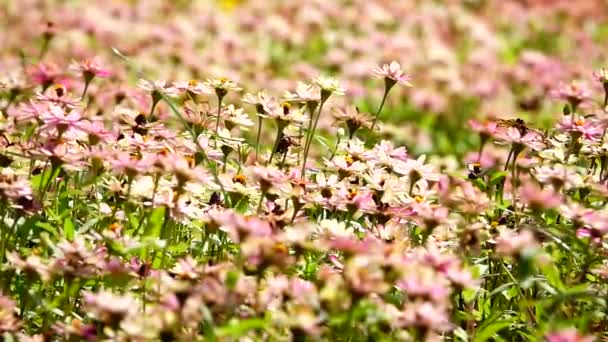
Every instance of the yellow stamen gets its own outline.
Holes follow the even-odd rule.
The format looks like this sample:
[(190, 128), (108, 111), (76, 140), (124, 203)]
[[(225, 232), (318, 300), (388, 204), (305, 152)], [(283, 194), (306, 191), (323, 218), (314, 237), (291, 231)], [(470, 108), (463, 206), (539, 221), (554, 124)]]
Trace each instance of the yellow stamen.
[(351, 155), (347, 155), (346, 157), (345, 155), (345, 161), (348, 166), (351, 166), (354, 162), (354, 160)]

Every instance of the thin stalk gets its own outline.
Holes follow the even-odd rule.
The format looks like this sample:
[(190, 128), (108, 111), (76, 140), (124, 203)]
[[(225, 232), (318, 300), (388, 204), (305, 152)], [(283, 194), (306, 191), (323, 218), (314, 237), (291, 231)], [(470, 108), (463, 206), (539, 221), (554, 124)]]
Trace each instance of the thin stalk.
[(84, 100), (90, 84), (90, 82), (85, 81), (85, 84), (82, 95), (81, 96), (81, 101)]
[(517, 165), (516, 161), (517, 157), (517, 153), (514, 153), (513, 157), (511, 173), (511, 182), (513, 213), (516, 218), (517, 210), (517, 199), (516, 195), (517, 185), (517, 175), (516, 173), (517, 169)]
[(197, 139), (197, 135), (192, 128), (185, 119), (175, 106), (173, 102), (165, 96), (163, 95), (162, 99), (167, 103), (172, 111), (178, 118), (187, 131), (188, 130), (203, 159), (203, 160), (209, 167), (214, 180), (219, 186), (225, 201), (230, 205), (230, 199), (225, 189), (220, 180), (216, 169), (211, 166), (211, 162), (204, 148), (200, 144)]
[(258, 118), (258, 128), (256, 142), (256, 162), (259, 162), (259, 154), (260, 142), (261, 134), (263, 123), (263, 118), (264, 117), (260, 116)]
[(337, 150), (341, 141), (341, 137), (338, 133), (337, 135), (337, 139), (335, 147), (329, 159), (333, 159), (333, 158), (337, 152)]
[[(321, 115), (324, 104), (325, 103), (327, 99), (323, 99), (320, 104), (318, 112), (313, 124), (312, 129), (312, 130), (308, 132), (307, 144), (305, 147), (303, 160), (301, 174), (302, 179), (306, 178), (305, 177), (306, 164), (309, 151), (312, 144), (312, 139), (313, 141), (315, 131), (318, 124), (319, 119)], [(311, 119), (312, 121), (312, 116)]]
[(308, 142), (310, 137), (310, 133), (312, 130), (313, 121), (315, 112), (315, 107), (313, 107), (309, 105), (307, 105), (307, 108), (309, 112), (310, 117), (308, 126), (306, 134), (306, 139), (305, 141), (303, 153), (306, 153), (306, 149), (308, 145)]
[(279, 125), (277, 127), (277, 134), (273, 148), (269, 159), (266, 163), (267, 164), (271, 163), (273, 158), (277, 151), (281, 138), (283, 130), (283, 126), (282, 128), (280, 122)]
[(259, 214), (261, 211), (263, 201), (266, 194), (266, 191), (263, 191), (261, 194), (261, 196), (257, 206), (256, 212)]
[(215, 128), (216, 146), (217, 148), (217, 139), (219, 127), (221, 112), (222, 106), (223, 96), (218, 96), (218, 105), (216, 123)]
[(385, 89), (383, 97), (380, 105), (375, 115), (373, 122), (372, 121), (371, 131), (373, 131), (375, 127), (377, 120), (384, 106), (386, 99), (391, 88), (392, 87), (385, 87)]

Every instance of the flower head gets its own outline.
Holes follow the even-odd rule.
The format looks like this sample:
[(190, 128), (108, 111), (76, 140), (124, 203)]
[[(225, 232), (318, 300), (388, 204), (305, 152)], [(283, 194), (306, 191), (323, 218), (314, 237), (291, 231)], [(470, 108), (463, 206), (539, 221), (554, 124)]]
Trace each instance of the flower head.
[(332, 94), (337, 95), (344, 95), (345, 89), (341, 86), (339, 81), (335, 79), (322, 76), (320, 76), (313, 80), (313, 83), (318, 86), (321, 90), (321, 100), (322, 100)]
[(79, 62), (74, 61), (69, 68), (73, 71), (81, 74), (87, 82), (96, 77), (107, 77), (111, 75), (111, 72), (103, 67), (101, 60), (97, 57), (89, 59)]
[(378, 78), (384, 78), (386, 83), (393, 85), (398, 83), (405, 86), (411, 87), (412, 85), (409, 80), (413, 79), (409, 75), (405, 74), (398, 62), (393, 61), (389, 64), (385, 64), (381, 67), (377, 67), (372, 70), (373, 75)]

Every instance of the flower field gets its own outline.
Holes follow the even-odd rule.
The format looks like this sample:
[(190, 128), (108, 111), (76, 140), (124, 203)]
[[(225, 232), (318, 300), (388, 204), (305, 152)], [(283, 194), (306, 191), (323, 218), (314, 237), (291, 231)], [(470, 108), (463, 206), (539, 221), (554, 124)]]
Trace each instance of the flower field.
[(608, 5), (604, 0), (298, 0), (0, 0), (0, 338), (4, 341), (516, 341), (585, 342), (608, 340)]

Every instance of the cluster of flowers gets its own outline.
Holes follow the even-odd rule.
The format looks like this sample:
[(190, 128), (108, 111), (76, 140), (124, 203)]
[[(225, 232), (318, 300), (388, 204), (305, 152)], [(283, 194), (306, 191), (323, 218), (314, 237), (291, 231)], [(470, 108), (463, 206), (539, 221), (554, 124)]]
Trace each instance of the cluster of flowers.
[[(139, 341), (226, 340), (507, 340), (590, 341), (608, 330), (608, 252), (604, 237), (608, 232), (608, 151), (607, 130), (608, 70), (583, 73), (539, 52), (522, 52), (513, 66), (495, 61), (500, 50), (487, 18), (459, 5), (414, 5), (404, 1), (353, 1), (343, 4), (325, 1), (248, 2), (227, 13), (214, 7), (199, 23), (182, 19), (186, 13), (205, 13), (207, 6), (163, 1), (86, 6), (76, 16), (71, 4), (39, 9), (28, 1), (10, 2), (4, 10), (16, 29), (5, 40), (9, 55), (0, 62), (9, 69), (0, 79), (0, 336), (19, 341), (88, 340)], [(482, 99), (482, 110), (512, 112), (511, 106), (538, 113), (549, 100), (563, 108), (552, 125), (539, 130), (522, 119), (484, 117), (469, 120), (476, 151), (463, 156), (468, 165), (434, 155), (428, 158), (383, 137), (392, 127), (381, 123), (400, 98), (405, 90), (418, 112), (446, 113), (462, 98)], [(66, 69), (50, 62), (66, 58), (66, 50), (96, 50), (72, 45), (66, 26), (85, 28), (90, 41), (119, 47), (95, 57), (74, 51), (75, 61)], [(44, 13), (66, 21), (45, 26), (35, 53), (20, 44), (37, 34), (25, 27)], [(250, 44), (267, 34), (277, 42), (267, 46), (286, 50), (262, 53)], [(478, 11), (502, 10), (514, 13), (522, 9), (508, 0), (495, 5), (479, 5)], [(532, 5), (537, 16), (558, 14), (563, 3), (544, 4)], [(471, 32), (479, 51), (463, 58), (463, 32)], [(411, 56), (412, 77), (396, 62), (378, 63), (396, 56)], [(198, 80), (207, 66), (231, 77)], [(342, 80), (318, 75), (316, 58), (322, 67), (339, 72)], [(150, 15), (153, 8), (167, 15), (172, 24), (154, 29), (160, 18)], [(586, 1), (581, 16), (601, 10), (602, 2)], [(600, 54), (592, 43), (579, 53), (582, 58)], [(409, 52), (424, 47), (432, 56), (416, 56)], [(203, 55), (191, 55), (199, 44), (206, 44)], [(147, 77), (177, 69), (181, 70), (151, 80)], [(360, 96), (368, 98), (363, 106), (353, 105)], [(243, 90), (261, 86), (267, 90), (251, 93)], [(110, 53), (121, 60), (110, 68)], [(589, 80), (562, 83), (571, 76)], [(207, 31), (198, 38), (183, 33)], [(302, 62), (291, 69), (284, 67), (295, 60)], [(127, 80), (137, 73), (138, 86)], [(487, 66), (488, 73), (470, 72)], [(574, 12), (567, 20), (580, 20)]]

